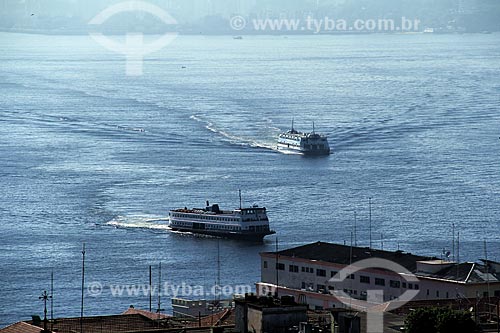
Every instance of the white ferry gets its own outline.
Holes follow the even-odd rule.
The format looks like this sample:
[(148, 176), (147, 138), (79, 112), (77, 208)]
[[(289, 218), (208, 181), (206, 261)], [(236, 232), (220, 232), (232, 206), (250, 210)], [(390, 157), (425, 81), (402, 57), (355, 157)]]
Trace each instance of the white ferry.
[(169, 226), (173, 231), (188, 232), (215, 236), (253, 241), (261, 241), (267, 235), (275, 234), (275, 231), (270, 230), (269, 223), (265, 207), (259, 207), (255, 205), (249, 208), (241, 208), (230, 211), (222, 211), (217, 204), (209, 205), (208, 200), (205, 208), (197, 208), (189, 209), (187, 208), (171, 210), (169, 213)]
[(327, 137), (323, 135), (315, 133), (314, 124), (313, 125), (313, 132), (309, 133), (299, 132), (294, 129), (293, 120), (292, 123), (292, 127), (290, 131), (279, 134), (277, 148), (280, 150), (300, 153), (306, 155), (330, 155), (330, 148)]

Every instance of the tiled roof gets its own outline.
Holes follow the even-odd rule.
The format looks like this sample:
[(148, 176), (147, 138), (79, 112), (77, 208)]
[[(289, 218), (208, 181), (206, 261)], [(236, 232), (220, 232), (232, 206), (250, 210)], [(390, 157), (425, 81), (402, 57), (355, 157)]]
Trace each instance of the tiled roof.
[(149, 319), (154, 320), (170, 318), (171, 316), (164, 314), (160, 314), (153, 312), (133, 308), (129, 308), (122, 314), (125, 315), (129, 315), (138, 314), (143, 316)]
[[(351, 261), (350, 252), (351, 254), (351, 247), (349, 246), (322, 242), (317, 242), (285, 250), (279, 251), (279, 255), (333, 263), (345, 265), (349, 265)], [(379, 258), (389, 260), (397, 263), (412, 272), (416, 271), (416, 262), (424, 260), (435, 259), (435, 258), (425, 257), (399, 251), (387, 251), (375, 249), (371, 249), (367, 247), (352, 247), (352, 263), (353, 262), (371, 258)], [(276, 254), (268, 252), (267, 254)]]
[(0, 333), (39, 333), (43, 330), (40, 327), (29, 324), (25, 322), (20, 322), (13, 324), (4, 328), (0, 329)]

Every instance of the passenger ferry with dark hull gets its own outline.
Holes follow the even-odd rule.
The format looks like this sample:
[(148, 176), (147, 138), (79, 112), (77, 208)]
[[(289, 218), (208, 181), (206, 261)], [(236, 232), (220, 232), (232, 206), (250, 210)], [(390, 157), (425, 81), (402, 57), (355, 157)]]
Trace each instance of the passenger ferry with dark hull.
[(315, 133), (314, 124), (313, 125), (313, 132), (310, 133), (300, 132), (295, 129), (292, 121), (292, 128), (288, 131), (280, 134), (278, 138), (278, 142), (277, 146), (278, 150), (285, 151), (307, 155), (330, 155), (331, 150), (326, 136)]
[(270, 229), (266, 208), (255, 205), (249, 208), (241, 208), (230, 211), (222, 211), (216, 203), (210, 206), (208, 200), (206, 207), (189, 209), (188, 208), (171, 210), (169, 213), (169, 226), (174, 231), (187, 232), (212, 236), (245, 240), (250, 241), (262, 241), (264, 237), (276, 233)]

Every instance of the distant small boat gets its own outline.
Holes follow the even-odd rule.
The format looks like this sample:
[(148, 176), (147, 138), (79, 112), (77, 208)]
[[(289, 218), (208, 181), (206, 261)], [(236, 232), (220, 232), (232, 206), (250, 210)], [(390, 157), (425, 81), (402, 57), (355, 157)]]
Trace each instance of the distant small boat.
[(241, 40), (244, 38), (241, 36), (234, 36), (233, 39), (237, 40)]
[(424, 31), (425, 34), (430, 34), (434, 33), (434, 28), (426, 28)]

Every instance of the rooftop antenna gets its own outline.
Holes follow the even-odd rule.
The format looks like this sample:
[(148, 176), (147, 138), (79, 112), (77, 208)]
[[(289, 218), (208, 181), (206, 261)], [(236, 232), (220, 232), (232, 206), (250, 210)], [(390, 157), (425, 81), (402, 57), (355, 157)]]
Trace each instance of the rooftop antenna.
[(242, 208), (242, 200), (241, 189), (237, 190), (239, 191), (239, 207), (241, 211)]
[(383, 233), (381, 233), (381, 250), (384, 250), (384, 242)]
[(220, 251), (220, 241), (218, 238), (217, 243), (217, 273), (216, 292), (216, 306), (219, 306), (220, 300), (220, 295), (221, 277), (220, 270), (221, 270)]
[(162, 276), (161, 269), (161, 261), (159, 264), (159, 271), (158, 288), (158, 306), (157, 310), (158, 316), (158, 320), (162, 319), (161, 318), (161, 311), (165, 310), (161, 308), (161, 280)]
[(357, 213), (358, 212), (354, 211), (354, 245), (357, 246)]
[(315, 123), (313, 120), (313, 134), (315, 134)]
[[(489, 304), (491, 304), (490, 288), (489, 271), (489, 267), (487, 249), (487, 243), (485, 238), (484, 243), (484, 247), (485, 263), (486, 269), (487, 285), (488, 303)], [(491, 317), (491, 311), (489, 311), (490, 315)]]
[(294, 118), (292, 118), (292, 124), (291, 131), (294, 132), (295, 131), (294, 128)]
[(149, 312), (152, 312), (152, 267), (150, 264), (149, 269)]
[(42, 296), (39, 297), (40, 300), (43, 300), (44, 304), (44, 321), (43, 319), (44, 324), (44, 328), (42, 332), (44, 333), (49, 332), (47, 328), (47, 324), (48, 320), (47, 319), (47, 301), (48, 299), (52, 299), (52, 296), (48, 295), (47, 292), (48, 291), (44, 291), (42, 295)]
[(456, 224), (452, 223), (452, 261), (455, 261), (455, 225)]
[(54, 322), (53, 315), (53, 296), (54, 284), (53, 286), (54, 278), (54, 274), (52, 270), (51, 273), (51, 284), (50, 301), (50, 312), (51, 330), (53, 327), (53, 320)]
[(279, 263), (279, 252), (278, 254), (279, 246), (278, 237), (276, 237), (275, 248), (276, 246), (276, 284), (275, 297), (278, 298), (278, 293), (279, 275), (279, 271), (278, 267)]
[(456, 264), (457, 269), (456, 276), (458, 282), (459, 276), (460, 258), (460, 231), (457, 231), (457, 265)]
[(372, 199), (373, 198), (369, 197), (369, 247), (371, 250), (372, 246)]
[(83, 243), (82, 254), (82, 272), (81, 291), (81, 305), (80, 324), (80, 332), (83, 332), (83, 324), (84, 306), (84, 294), (85, 274), (85, 256), (86, 252), (85, 248), (85, 243)]

